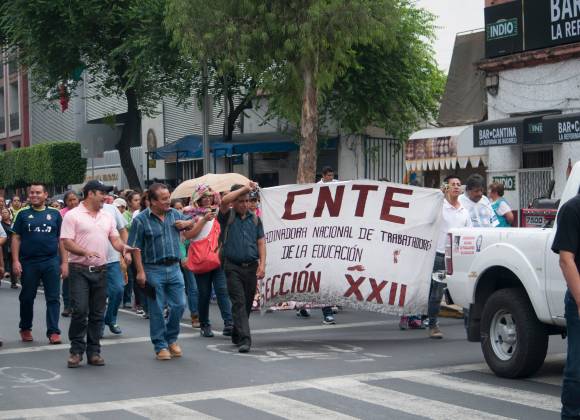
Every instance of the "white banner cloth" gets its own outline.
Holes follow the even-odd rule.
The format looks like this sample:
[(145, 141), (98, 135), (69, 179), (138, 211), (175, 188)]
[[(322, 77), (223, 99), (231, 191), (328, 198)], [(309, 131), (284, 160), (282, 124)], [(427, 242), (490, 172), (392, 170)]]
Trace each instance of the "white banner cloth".
[(263, 189), (261, 193), (263, 222), (267, 247), (266, 277), (260, 282), (261, 308), (266, 308), (283, 301), (318, 302), (327, 304), (348, 306), (363, 310), (394, 314), (409, 313), (426, 313), (430, 282), (436, 248), (443, 196), (439, 190), (389, 183), (364, 180), (315, 184), (289, 185)]

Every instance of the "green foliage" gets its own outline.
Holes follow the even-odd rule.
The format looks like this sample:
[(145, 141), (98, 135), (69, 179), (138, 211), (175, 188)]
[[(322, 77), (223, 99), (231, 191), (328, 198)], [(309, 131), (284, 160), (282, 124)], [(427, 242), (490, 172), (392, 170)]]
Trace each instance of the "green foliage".
[(434, 16), (425, 10), (415, 8), (414, 3), (409, 0), (399, 0), (397, 7), (400, 18), (396, 23), (396, 36), (394, 44), (376, 43), (369, 45), (355, 46), (355, 63), (344, 72), (331, 87), (324, 92), (323, 115), (331, 115), (346, 132), (353, 133), (362, 133), (370, 124), (384, 128), (388, 134), (399, 139), (405, 139), (421, 123), (435, 120), (438, 112), (439, 102), (445, 87), (446, 78), (443, 72), (438, 69), (431, 43), (434, 37)]
[(6, 188), (10, 187), (14, 188), (26, 186), (33, 182), (41, 182), (48, 185), (54, 185), (61, 186), (82, 183), (85, 177), (87, 161), (81, 157), (81, 148), (80, 143), (72, 142), (51, 142), (8, 151), (0, 154), (0, 186)]
[(345, 70), (355, 64), (354, 45), (368, 45), (380, 42), (387, 46), (395, 40), (393, 28), (397, 20), (397, 11), (394, 0), (217, 0), (209, 2), (202, 0), (169, 0), (166, 24), (173, 34), (174, 40), (184, 53), (196, 60), (217, 60), (220, 69), (235, 67), (240, 67), (254, 78), (260, 88), (269, 94), (269, 106), (274, 113), (295, 123), (300, 123), (304, 84), (304, 74), (307, 70), (313, 74), (317, 90), (329, 89)]

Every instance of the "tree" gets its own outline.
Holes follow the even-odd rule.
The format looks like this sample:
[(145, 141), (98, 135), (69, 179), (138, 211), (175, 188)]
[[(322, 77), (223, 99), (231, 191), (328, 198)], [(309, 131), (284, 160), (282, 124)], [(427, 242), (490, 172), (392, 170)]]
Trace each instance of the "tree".
[(335, 82), (324, 94), (324, 101), (321, 111), (321, 115), (330, 115), (344, 129), (350, 133), (362, 134), (369, 125), (381, 127), (389, 134), (400, 140), (407, 139), (409, 134), (416, 129), (421, 122), (435, 121), (438, 112), (439, 102), (445, 86), (446, 78), (443, 72), (438, 69), (431, 43), (434, 36), (434, 16), (425, 10), (417, 9), (409, 0), (401, 0), (398, 6), (400, 19), (396, 23), (396, 37), (394, 43), (379, 43), (368, 45), (355, 46), (355, 62)]
[(81, 80), (79, 75), (82, 71), (94, 77), (92, 81), (102, 96), (115, 95), (125, 97), (127, 102), (127, 117), (117, 147), (123, 169), (131, 188), (140, 189), (138, 174), (131, 159), (130, 148), (132, 144), (140, 142), (140, 125), (141, 115), (153, 115), (162, 96), (172, 92), (187, 90), (191, 66), (171, 45), (170, 38), (162, 25), (166, 0), (3, 0), (0, 9), (0, 22), (5, 45), (18, 48), (20, 62), (30, 70), (33, 89), (40, 98), (63, 85), (71, 95)]
[(207, 60), (217, 56), (217, 61), (222, 63), (222, 68), (239, 64), (254, 77), (262, 88), (271, 95), (271, 104), (278, 114), (300, 125), (300, 148), (297, 182), (302, 183), (314, 181), (316, 172), (319, 98), (323, 91), (330, 88), (341, 74), (354, 63), (353, 45), (369, 45), (379, 42), (385, 45), (394, 39), (394, 29), (397, 18), (396, 0), (216, 0), (209, 2), (202, 0), (168, 0), (168, 10), (166, 23), (182, 50), (200, 60)]

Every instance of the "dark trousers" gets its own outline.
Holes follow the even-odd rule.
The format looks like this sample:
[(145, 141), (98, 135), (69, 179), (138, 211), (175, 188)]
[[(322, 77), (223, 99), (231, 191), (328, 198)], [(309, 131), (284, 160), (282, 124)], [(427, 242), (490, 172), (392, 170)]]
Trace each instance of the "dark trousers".
[[(428, 308), (429, 328), (435, 328), (438, 324), (438, 314), (440, 311), (442, 299), (446, 288), (446, 284), (442, 282), (438, 282), (431, 279), (431, 284), (429, 296)], [(435, 257), (433, 272), (445, 270), (445, 258), (444, 254), (437, 253)]]
[(127, 284), (124, 286), (123, 301), (122, 303), (125, 305), (128, 304), (130, 305), (132, 301), (132, 297), (135, 281), (135, 276), (133, 266), (134, 265), (130, 264), (132, 265), (127, 267)]
[(258, 266), (257, 262), (251, 264), (247, 267), (243, 267), (232, 263), (226, 260), (224, 266), (224, 270), (226, 275), (228, 291), (232, 305), (232, 310), (234, 329), (232, 336), (232, 341), (238, 343), (251, 345), (251, 339), (249, 321), (250, 316), (257, 285), (256, 271)]
[(65, 277), (62, 281), (62, 290), (63, 304), (65, 309), (70, 309), (69, 285), (69, 279)]
[(577, 304), (568, 290), (565, 296), (565, 316), (567, 324), (567, 358), (564, 373), (561, 400), (563, 405), (561, 413), (562, 419), (580, 418), (580, 319)]
[(89, 272), (88, 269), (75, 267), (71, 265), (69, 277), (70, 302), (72, 311), (69, 332), (69, 339), (71, 342), (71, 347), (70, 352), (76, 354), (82, 354), (86, 351), (88, 356), (100, 353), (100, 340), (106, 305), (107, 291), (107, 283), (106, 270), (98, 272)]
[(22, 287), (19, 298), (20, 304), (20, 324), (19, 326), (21, 330), (32, 330), (33, 309), (38, 287), (41, 281), (44, 287), (44, 291), (46, 303), (46, 311), (47, 337), (54, 333), (61, 334), (58, 326), (60, 306), (60, 262), (58, 256), (47, 260), (35, 261), (22, 261), (22, 275), (21, 279)]
[(212, 287), (216, 294), (219, 308), (225, 325), (232, 325), (232, 311), (226, 283), (226, 279), (223, 269), (220, 267), (207, 273), (199, 274), (194, 275), (197, 286), (198, 294), (198, 313), (201, 326), (210, 326), (209, 311), (211, 297)]

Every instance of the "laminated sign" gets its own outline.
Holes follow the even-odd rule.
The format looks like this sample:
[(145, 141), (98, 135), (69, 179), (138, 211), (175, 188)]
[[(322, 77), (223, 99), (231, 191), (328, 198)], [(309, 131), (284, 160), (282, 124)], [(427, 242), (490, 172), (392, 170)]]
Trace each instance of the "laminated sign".
[(409, 313), (426, 313), (430, 282), (436, 248), (443, 195), (439, 190), (373, 181), (351, 181), (320, 184), (291, 185), (264, 189), (262, 193), (262, 211), (267, 249), (266, 277), (260, 282), (261, 307), (266, 308), (277, 303), (290, 300), (348, 306), (358, 309), (392, 314)]

